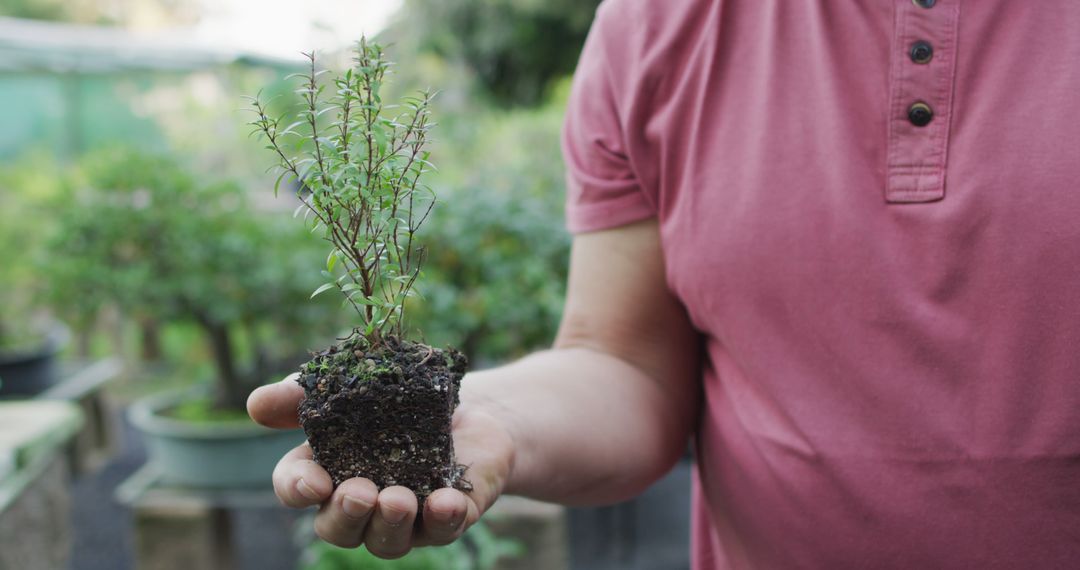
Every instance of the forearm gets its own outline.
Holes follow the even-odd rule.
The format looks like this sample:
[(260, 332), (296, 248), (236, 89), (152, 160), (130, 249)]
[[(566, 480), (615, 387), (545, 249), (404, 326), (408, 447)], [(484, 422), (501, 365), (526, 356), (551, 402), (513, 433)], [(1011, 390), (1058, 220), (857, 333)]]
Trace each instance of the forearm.
[[(569, 504), (591, 504), (617, 502), (638, 494), (670, 468), (684, 450), (697, 412), (697, 395), (687, 378), (656, 378), (617, 357), (587, 348), (558, 348), (536, 354), (497, 369), (470, 374), (463, 384), (462, 406), (476, 406), (502, 421), (514, 441), (515, 457), (505, 492)], [(686, 376), (688, 370), (676, 370), (671, 373)]]

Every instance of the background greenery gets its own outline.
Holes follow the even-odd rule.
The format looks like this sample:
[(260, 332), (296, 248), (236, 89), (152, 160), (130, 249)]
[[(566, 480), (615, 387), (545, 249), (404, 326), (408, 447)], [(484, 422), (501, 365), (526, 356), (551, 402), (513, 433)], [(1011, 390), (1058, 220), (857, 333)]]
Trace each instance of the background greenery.
[(573, 71), (579, 53), (600, 0), (406, 0), (404, 8), (395, 23), (383, 35), (405, 52), (432, 53), (446, 61), (463, 63), (475, 77), (474, 95), (509, 108), (541, 104), (549, 97), (552, 86)]
[[(243, 197), (249, 209), (288, 212), (293, 208), (287, 197), (276, 202), (270, 199), (265, 158), (257, 142), (249, 139), (239, 97), (265, 87), (277, 113), (297, 104), (282, 70), (231, 66), (192, 73), (92, 79), (100, 93), (121, 103), (95, 114), (108, 128), (84, 116), (83, 141), (74, 154), (56, 152), (56, 145), (43, 141), (52, 152), (26, 149), (0, 169), (4, 218), (0, 245), (7, 263), (0, 287), (5, 315), (17, 307), (23, 316), (1, 320), (23, 322), (26, 314), (50, 310), (83, 333), (99, 330), (101, 313), (118, 314), (126, 332), (106, 343), (92, 333), (82, 352), (141, 351), (144, 321), (162, 322), (164, 329), (192, 326), (177, 307), (179, 289), (206, 302), (219, 318), (243, 323), (256, 313), (298, 326), (309, 323), (288, 303), (237, 297), (254, 288), (265, 289), (276, 279), (318, 273), (299, 256), (290, 256), (278, 215), (235, 216), (227, 223), (222, 204)], [(562, 172), (558, 140), (567, 82), (597, 2), (513, 0), (410, 0), (379, 39), (390, 44), (396, 95), (428, 87), (440, 88), (434, 111), (437, 122), (432, 160), (440, 171), (430, 179), (440, 201), (424, 235), (431, 257), (409, 310), (407, 329), (433, 343), (460, 345), (474, 360), (491, 364), (544, 346), (553, 336), (563, 292), (569, 239), (562, 227)], [(149, 181), (163, 216), (108, 207), (109, 202), (87, 197), (87, 180), (98, 163), (126, 142), (174, 164)], [(103, 238), (110, 236), (149, 247), (162, 239), (180, 241), (168, 250), (184, 258), (145, 256), (157, 265), (103, 263)], [(14, 14), (81, 21), (111, 21), (87, 8), (42, 0), (24, 0)], [(204, 193), (197, 208), (168, 201), (180, 179)], [(165, 357), (191, 370), (193, 351), (181, 346)], [(0, 88), (23, 89), (24, 77), (0, 75)], [(133, 160), (110, 177), (137, 176), (141, 161)], [(78, 237), (72, 230), (92, 221), (100, 226), (97, 235)], [(296, 344), (311, 348), (315, 340), (307, 329)], [(142, 108), (128, 128), (116, 129), (135, 108)], [(241, 354), (259, 343), (238, 339)], [(195, 361), (205, 363), (213, 355), (201, 348)], [(62, 80), (45, 75), (39, 81)]]
[[(318, 349), (351, 325), (348, 312), (328, 295), (320, 304), (306, 299), (318, 283), (325, 247), (290, 216), (297, 203), (286, 193), (274, 200), (265, 170), (272, 161), (249, 133), (242, 97), (263, 89), (278, 114), (298, 103), (285, 76), (294, 69), (234, 62), (195, 70), (84, 75), (47, 71), (0, 71), (0, 285), (0, 348), (34, 342), (28, 323), (53, 316), (67, 322), (77, 335), (67, 357), (122, 356), (129, 365), (127, 380), (112, 388), (121, 399), (223, 377), (222, 363), (213, 330), (227, 332), (234, 374), (243, 378), (243, 388), (279, 377), (306, 349)], [(437, 89), (432, 162), (440, 169), (429, 180), (440, 201), (423, 235), (430, 259), (408, 309), (406, 330), (434, 344), (459, 346), (481, 367), (545, 347), (554, 335), (564, 292), (569, 240), (562, 223), (563, 173), (558, 141), (570, 76), (599, 0), (405, 0), (402, 11), (377, 39), (388, 46), (396, 75), (389, 98), (426, 88)], [(125, 27), (128, 17), (118, 3), (89, 0), (0, 0), (0, 16)], [(475, 544), (413, 555), (393, 568), (432, 568), (431, 556), (476, 568), (478, 553), (499, 550), (478, 531), (472, 533)], [(384, 568), (367, 554), (316, 545), (307, 554), (311, 568)], [(200, 3), (190, 0), (142, 0), (177, 26), (193, 23)], [(347, 60), (347, 54), (328, 54), (327, 62)]]

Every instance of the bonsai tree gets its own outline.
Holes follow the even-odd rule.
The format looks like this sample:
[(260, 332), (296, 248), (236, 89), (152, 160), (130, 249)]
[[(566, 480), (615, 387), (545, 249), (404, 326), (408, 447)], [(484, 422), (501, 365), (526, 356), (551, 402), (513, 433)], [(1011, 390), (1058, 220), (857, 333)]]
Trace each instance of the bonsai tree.
[(5, 396), (30, 396), (38, 394), (61, 379), (57, 357), (68, 342), (67, 328), (56, 321), (38, 296), (43, 279), (35, 264), (45, 238), (56, 221), (48, 206), (52, 197), (62, 189), (63, 182), (56, 174), (56, 165), (51, 156), (35, 151), (22, 156), (0, 169), (0, 392)]
[[(276, 320), (299, 322), (304, 318), (293, 314), (293, 308), (301, 306), (312, 283), (289, 257), (291, 251), (281, 242), (295, 240), (297, 232), (283, 232), (262, 216), (253, 213), (244, 191), (234, 183), (198, 184), (176, 160), (118, 147), (88, 155), (81, 165), (84, 179), (60, 214), (60, 230), (52, 240), (50, 257), (59, 269), (52, 282), (54, 303), (66, 299), (82, 304), (113, 304), (141, 322), (194, 322), (204, 334), (215, 371), (214, 408), (243, 410), (247, 395), (274, 372), (260, 332)], [(252, 349), (241, 352), (236, 338), (244, 332)]]
[(425, 253), (415, 236), (431, 212), (435, 196), (421, 180), (431, 168), (428, 151), (431, 93), (405, 99), (401, 105), (385, 105), (379, 93), (390, 66), (380, 45), (361, 40), (356, 49), (354, 66), (328, 83), (333, 93), (326, 97), (313, 52), (308, 73), (300, 74), (303, 107), (291, 121), (268, 116), (264, 102), (254, 97), (255, 127), (277, 159), (278, 182), (296, 183), (298, 198), (314, 231), (319, 229), (330, 247), (323, 274), (327, 279), (312, 296), (335, 288), (355, 311), (358, 325), (340, 342), (320, 352), (300, 370), (299, 382), (306, 392), (298, 413), (318, 463), (328, 471), (336, 485), (356, 475), (367, 477), (381, 487), (400, 484), (413, 490), (421, 501), (437, 488), (469, 486), (462, 478), (464, 467), (456, 464), (451, 435), (451, 421), (466, 365), (465, 356), (453, 349), (442, 350), (403, 338), (403, 310), (418, 278)]
[(43, 314), (35, 292), (41, 281), (35, 270), (35, 259), (52, 224), (47, 205), (52, 196), (60, 191), (60, 181), (55, 174), (55, 163), (40, 154), (31, 154), (23, 157), (0, 170), (0, 353), (16, 353), (39, 350), (46, 342), (47, 331), (43, 327)]

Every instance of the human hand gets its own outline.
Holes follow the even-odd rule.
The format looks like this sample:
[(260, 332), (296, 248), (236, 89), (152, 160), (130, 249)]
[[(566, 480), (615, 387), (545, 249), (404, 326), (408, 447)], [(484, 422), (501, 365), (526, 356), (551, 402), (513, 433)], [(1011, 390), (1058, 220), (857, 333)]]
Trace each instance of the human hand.
[[(451, 488), (436, 489), (425, 502), (421, 525), (415, 524), (419, 504), (414, 493), (405, 487), (393, 486), (380, 490), (367, 478), (355, 478), (344, 481), (335, 490), (328, 473), (312, 460), (312, 449), (306, 442), (285, 455), (277, 465), (272, 476), (275, 493), (284, 505), (295, 508), (319, 505), (314, 525), (316, 534), (328, 543), (348, 548), (366, 545), (369, 551), (381, 558), (392, 559), (404, 556), (415, 546), (444, 545), (453, 542), (487, 510), (501, 493), (509, 477), (513, 462), (513, 445), (508, 430), (495, 417), (469, 401), (463, 393), (462, 401), (453, 418), (453, 438), (458, 462), (467, 466), (465, 477), (473, 487), (467, 494)], [(258, 388), (247, 399), (248, 414), (257, 422), (267, 427), (283, 429), (298, 427), (297, 408), (304, 391), (291, 375), (280, 382)]]

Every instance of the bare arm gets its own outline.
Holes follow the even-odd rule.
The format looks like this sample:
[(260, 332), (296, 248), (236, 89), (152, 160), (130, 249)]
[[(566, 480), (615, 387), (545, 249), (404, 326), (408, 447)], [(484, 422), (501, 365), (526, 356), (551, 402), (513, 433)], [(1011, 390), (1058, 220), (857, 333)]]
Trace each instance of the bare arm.
[(514, 443), (515, 459), (506, 492), (571, 504), (592, 504), (619, 501), (637, 494), (670, 468), (684, 450), (698, 411), (698, 340), (681, 306), (667, 290), (657, 227), (654, 221), (577, 237), (574, 241), (568, 292), (563, 318), (554, 348), (497, 369), (471, 375), (464, 384), (463, 403), (481, 405), (508, 426)]
[[(571, 504), (611, 503), (635, 495), (670, 468), (684, 449), (698, 411), (698, 339), (682, 308), (666, 288), (658, 230), (655, 221), (575, 237), (567, 299), (562, 324), (554, 347), (503, 367), (468, 375), (463, 383), (462, 404), (455, 415), (454, 438), (459, 460), (470, 467), (466, 474), (475, 489), (467, 495), (452, 489), (438, 489), (426, 502), (422, 528), (413, 529), (417, 506), (415, 495), (400, 486), (379, 490), (367, 479), (351, 479), (333, 489), (328, 475), (312, 461), (310, 447), (301, 446), (282, 459), (274, 473), (275, 490), (282, 502), (295, 508), (321, 504), (315, 530), (324, 540), (342, 546), (365, 544), (375, 554), (389, 559), (401, 556), (413, 546), (452, 542), (505, 492)], [(296, 405), (303, 391), (289, 380), (253, 392), (248, 409), (255, 420), (272, 427), (296, 426)]]

